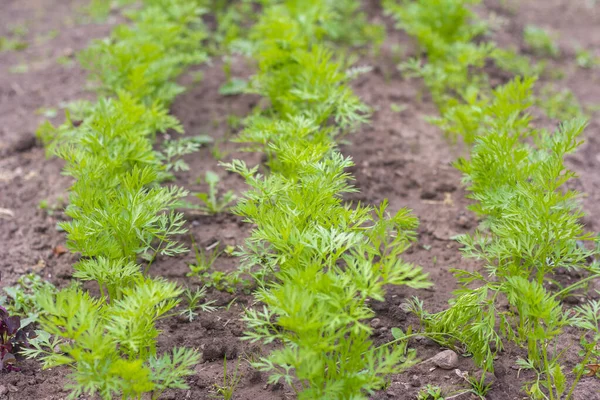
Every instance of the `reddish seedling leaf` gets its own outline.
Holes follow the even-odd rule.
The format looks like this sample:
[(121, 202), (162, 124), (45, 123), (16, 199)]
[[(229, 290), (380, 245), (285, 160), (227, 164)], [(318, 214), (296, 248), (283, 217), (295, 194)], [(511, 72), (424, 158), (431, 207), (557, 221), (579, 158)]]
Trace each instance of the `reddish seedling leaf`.
[(58, 257), (59, 256), (63, 254), (68, 252), (68, 250), (65, 246), (61, 245), (57, 245), (57, 246), (53, 248), (53, 254)]
[(600, 369), (600, 364), (587, 364), (586, 367), (590, 372), (585, 376), (595, 376)]

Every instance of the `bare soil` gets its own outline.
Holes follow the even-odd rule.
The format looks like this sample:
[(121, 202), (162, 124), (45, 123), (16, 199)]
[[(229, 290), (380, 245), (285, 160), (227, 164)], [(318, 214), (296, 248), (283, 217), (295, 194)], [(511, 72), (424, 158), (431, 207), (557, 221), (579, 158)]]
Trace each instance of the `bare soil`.
[[(377, 204), (387, 197), (392, 211), (408, 206), (421, 220), (417, 241), (405, 258), (425, 268), (435, 285), (431, 290), (419, 291), (391, 287), (384, 302), (372, 304), (377, 313), (375, 340), (379, 344), (391, 340), (391, 327), (417, 327), (418, 321), (399, 306), (408, 298), (418, 294), (429, 311), (442, 311), (456, 286), (449, 268), (477, 268), (476, 264), (464, 261), (452, 236), (474, 230), (478, 222), (466, 208), (469, 203), (460, 182), (460, 173), (450, 164), (465, 152), (462, 146), (448, 142), (438, 130), (423, 119), (437, 112), (420, 81), (405, 79), (395, 68), (393, 49), (398, 44), (409, 54), (414, 47), (411, 38), (393, 29), (393, 24), (383, 17), (376, 0), (364, 2), (374, 19), (385, 21), (390, 31), (380, 56), (361, 60), (375, 68), (353, 84), (360, 97), (374, 109), (371, 123), (349, 137), (350, 144), (342, 146), (343, 153), (354, 158), (353, 174), (360, 192), (347, 199)], [(61, 287), (69, 283), (74, 254), (55, 255), (54, 248), (65, 243), (64, 234), (56, 230), (56, 223), (64, 217), (60, 207), (68, 196), (69, 178), (60, 175), (62, 164), (58, 159), (47, 159), (34, 134), (38, 124), (44, 120), (39, 108), (58, 108), (60, 103), (93, 96), (85, 90), (85, 73), (76, 66), (59, 65), (57, 58), (71, 58), (92, 39), (108, 35), (117, 18), (113, 17), (103, 24), (81, 24), (76, 12), (85, 0), (3, 0), (0, 9), (0, 35), (6, 35), (11, 26), (22, 25), (28, 28), (26, 39), (31, 45), (24, 51), (0, 53), (0, 256), (1, 286), (13, 284), (20, 275), (33, 270)], [(238, 367), (239, 378), (233, 399), (294, 399), (293, 393), (283, 385), (266, 385), (266, 376), (249, 368), (247, 360), (268, 350), (241, 340), (245, 326), (238, 320), (244, 307), (254, 305), (252, 296), (244, 294), (233, 295), (210, 289), (208, 297), (222, 307), (191, 322), (176, 317), (161, 322), (160, 350), (182, 345), (201, 349), (204, 361), (196, 367), (196, 375), (189, 378), (190, 390), (165, 392), (163, 399), (215, 399), (215, 385), (223, 384), (223, 358), (227, 358), (228, 376)], [(526, 52), (520, 33), (526, 24), (535, 24), (558, 33), (562, 54), (551, 66), (564, 72), (564, 78), (555, 84), (572, 89), (583, 104), (600, 104), (600, 70), (579, 69), (574, 62), (575, 42), (600, 56), (600, 5), (592, 6), (593, 0), (486, 0), (480, 10), (484, 16), (494, 14), (503, 24), (494, 37), (500, 44), (516, 46)], [(223, 97), (217, 91), (226, 78), (217, 59), (210, 65), (199, 67), (205, 78), (194, 84), (191, 73), (181, 78), (189, 89), (175, 101), (171, 112), (183, 122), (187, 135), (209, 134), (218, 142), (224, 160), (240, 157), (258, 164), (260, 157), (239, 152), (226, 140), (236, 132), (227, 125), (228, 115), (246, 116), (259, 100), (251, 95)], [(600, 228), (600, 116), (594, 115), (585, 134), (585, 143), (568, 163), (580, 175), (574, 186), (586, 194), (581, 200), (587, 215), (583, 222), (591, 232)], [(28, 360), (21, 363), (22, 371), (0, 375), (0, 399), (65, 399), (65, 369), (42, 371), (39, 362)], [(373, 395), (373, 399), (415, 399), (419, 389), (427, 384), (440, 385), (448, 396), (466, 391), (468, 384), (453, 371), (431, 370), (430, 364), (419, 364), (402, 374), (392, 377), (388, 389)], [(192, 248), (192, 237), (199, 246), (242, 244), (251, 227), (232, 215), (204, 216), (186, 211), (190, 235), (180, 239)], [(520, 348), (508, 348), (496, 361), (495, 383), (487, 398), (491, 400), (527, 399), (521, 387), (529, 375), (515, 368), (515, 358), (525, 355)], [(178, 174), (176, 183), (193, 191), (205, 188), (195, 182), (207, 169), (220, 173), (223, 189), (244, 192), (244, 182), (220, 168), (209, 147), (187, 158), (192, 170)], [(183, 257), (159, 259), (151, 272), (195, 288), (199, 283), (185, 276), (194, 257), (193, 251)], [(568, 350), (563, 360), (569, 377), (577, 360), (577, 332), (566, 332), (560, 343)], [(600, 382), (594, 377), (584, 377), (580, 383), (574, 399), (600, 399)], [(444, 349), (425, 338), (411, 342), (423, 361)], [(243, 77), (251, 75), (253, 67), (240, 59), (233, 66), (233, 75)], [(238, 265), (235, 258), (219, 257), (215, 266), (218, 270), (231, 271)], [(458, 369), (474, 374), (477, 370), (469, 358), (461, 357)], [(600, 284), (595, 282), (575, 302), (594, 296)], [(57, 208), (50, 214), (37, 206), (43, 199)], [(400, 112), (392, 111), (391, 102), (407, 108)], [(27, 70), (16, 74), (13, 67), (27, 64)], [(540, 125), (553, 126), (557, 121), (539, 120)], [(57, 30), (56, 38), (47, 33)], [(460, 399), (472, 398), (466, 393)]]

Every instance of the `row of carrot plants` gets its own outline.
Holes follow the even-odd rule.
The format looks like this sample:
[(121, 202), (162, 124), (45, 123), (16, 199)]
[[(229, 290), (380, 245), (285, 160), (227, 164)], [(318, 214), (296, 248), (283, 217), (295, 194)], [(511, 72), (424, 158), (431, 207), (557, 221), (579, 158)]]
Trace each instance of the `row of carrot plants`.
[(346, 170), (353, 162), (337, 150), (336, 140), (367, 121), (369, 109), (351, 90), (348, 82), (363, 69), (353, 67), (327, 43), (357, 43), (356, 32), (374, 32), (359, 13), (357, 1), (333, 2), (335, 1), (280, 1), (266, 6), (250, 33), (251, 53), (259, 72), (250, 80), (247, 90), (268, 99), (270, 106), (247, 118), (245, 128), (236, 140), (246, 144), (249, 150), (265, 153), (267, 170), (262, 172), (260, 166), (250, 167), (238, 159), (225, 166), (242, 176), (250, 187), (233, 211), (255, 226), (241, 251), (241, 273), (251, 273), (260, 287), (254, 294), (262, 307), (248, 310), (243, 318), (248, 328), (246, 340), (279, 344), (269, 355), (253, 363), (255, 367), (270, 374), (269, 382), (286, 382), (301, 399), (359, 399), (384, 386), (388, 375), (402, 370), (413, 362), (415, 354), (407, 349), (406, 342), (376, 348), (371, 340), (372, 328), (367, 322), (374, 315), (368, 301), (384, 301), (386, 284), (423, 288), (429, 285), (421, 268), (402, 261), (400, 257), (414, 239), (418, 220), (405, 208), (390, 216), (385, 202), (377, 207), (344, 203), (343, 194), (357, 190), (351, 184), (352, 177)]
[[(594, 301), (570, 311), (564, 310), (560, 300), (599, 275), (598, 264), (588, 262), (596, 252), (584, 244), (594, 240), (593, 234), (585, 233), (580, 220), (584, 214), (578, 201), (579, 193), (565, 187), (576, 175), (564, 165), (565, 156), (575, 151), (582, 142), (580, 137), (586, 125), (584, 118), (565, 121), (554, 132), (533, 128), (529, 109), (534, 103), (533, 87), (536, 77), (518, 77), (492, 90), (483, 68), (487, 62), (504, 53), (491, 43), (477, 40), (484, 32), (481, 24), (474, 23), (474, 14), (468, 6), (477, 1), (452, 0), (426, 0), (418, 2), (384, 2), (386, 9), (398, 20), (398, 25), (416, 38), (422, 51), (427, 54), (428, 64), (422, 65), (417, 59), (405, 64), (404, 68), (423, 78), (440, 110), (440, 116), (432, 120), (447, 133), (461, 139), (469, 146), (469, 158), (461, 158), (454, 164), (461, 172), (473, 203), (469, 208), (482, 220), (476, 232), (458, 237), (464, 257), (479, 260), (483, 265), (483, 272), (453, 270), (461, 285), (447, 310), (433, 314), (426, 312), (418, 299), (414, 300), (412, 307), (432, 337), (446, 346), (465, 349), (485, 371), (493, 372), (495, 356), (506, 347), (507, 340), (527, 349), (526, 358), (519, 359), (518, 367), (535, 372), (523, 389), (534, 399), (551, 399), (570, 398), (587, 365), (596, 361), (600, 355), (594, 345), (599, 333), (600, 304)], [(568, 325), (581, 328), (582, 362), (576, 366), (569, 386), (560, 359), (567, 348), (560, 348), (558, 339)], [(546, 288), (557, 268), (588, 271), (588, 277), (572, 285), (553, 292)], [(478, 394), (484, 395), (489, 389), (482, 380), (473, 383)], [(511, 306), (507, 310), (502, 307), (505, 301)]]
[[(81, 64), (89, 72), (90, 82), (99, 95), (97, 102), (75, 102), (68, 108), (65, 124), (55, 127), (46, 122), (38, 132), (50, 153), (65, 160), (64, 173), (74, 179), (66, 212), (71, 220), (58, 224), (66, 232), (68, 249), (81, 255), (81, 260), (74, 265), (74, 276), (79, 282), (94, 281), (98, 291), (95, 295), (78, 283), (57, 292), (46, 287), (37, 294), (36, 302), (40, 310), (39, 323), (44, 335), (39, 337), (32, 348), (24, 350), (27, 355), (41, 358), (44, 368), (66, 365), (70, 367), (68, 388), (72, 397), (97, 394), (104, 399), (121, 398), (139, 398), (145, 392), (156, 398), (167, 388), (186, 388), (185, 377), (193, 373), (193, 366), (199, 362), (200, 355), (193, 349), (175, 348), (161, 355), (156, 354), (157, 321), (173, 313), (183, 291), (175, 283), (148, 276), (149, 267), (157, 256), (178, 254), (187, 250), (173, 238), (185, 232), (183, 216), (172, 210), (188, 192), (173, 186), (160, 185), (170, 178), (173, 169), (186, 167), (177, 157), (198, 148), (198, 143), (191, 141), (176, 146), (170, 141), (160, 151), (153, 148), (157, 133), (183, 131), (178, 120), (168, 114), (168, 107), (183, 88), (173, 81), (189, 66), (207, 61), (207, 52), (201, 48), (208, 34), (202, 19), (203, 1), (173, 0), (145, 0), (141, 7), (127, 12), (130, 23), (117, 26), (109, 38), (98, 40), (79, 55)], [(140, 258), (145, 260), (145, 267), (137, 263)]]

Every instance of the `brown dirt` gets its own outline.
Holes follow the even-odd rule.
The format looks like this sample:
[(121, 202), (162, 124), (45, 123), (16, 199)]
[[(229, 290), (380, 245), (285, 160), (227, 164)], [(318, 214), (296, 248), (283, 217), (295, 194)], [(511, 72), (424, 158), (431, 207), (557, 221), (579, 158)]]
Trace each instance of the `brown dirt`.
[[(430, 312), (443, 309), (456, 286), (450, 267), (477, 268), (461, 258), (459, 247), (451, 237), (475, 229), (477, 220), (466, 208), (465, 192), (460, 183), (460, 174), (450, 165), (464, 150), (446, 141), (437, 129), (422, 118), (437, 111), (420, 82), (404, 79), (394, 66), (392, 44), (411, 50), (413, 41), (402, 33), (391, 30), (380, 57), (363, 61), (376, 67), (355, 82), (356, 91), (374, 110), (372, 122), (348, 138), (351, 143), (341, 149), (355, 160), (354, 175), (360, 192), (347, 199), (375, 204), (388, 197), (392, 211), (409, 206), (421, 221), (417, 243), (405, 257), (425, 268), (436, 286), (426, 292), (391, 287), (385, 302), (372, 304), (380, 321), (374, 337), (377, 343), (391, 340), (390, 328), (417, 326), (417, 321), (399, 307), (411, 295), (419, 295)], [(41, 107), (58, 107), (58, 103), (86, 97), (84, 73), (76, 67), (68, 68), (55, 62), (56, 58), (81, 49), (93, 38), (107, 35), (112, 24), (76, 24), (75, 11), (85, 0), (4, 0), (0, 17), (0, 34), (5, 34), (10, 24), (26, 24), (31, 47), (22, 52), (0, 53), (0, 208), (10, 209), (14, 216), (0, 217), (0, 238), (3, 248), (0, 269), (4, 285), (12, 284), (23, 273), (34, 270), (61, 286), (68, 282), (74, 255), (53, 256), (52, 248), (64, 242), (64, 236), (54, 228), (62, 216), (60, 209), (51, 215), (37, 207), (41, 199), (53, 206), (66, 196), (70, 180), (60, 175), (61, 161), (45, 158), (43, 149), (34, 141), (34, 131), (44, 117), (35, 113)], [(247, 360), (267, 350), (240, 340), (244, 327), (238, 318), (244, 307), (254, 304), (251, 295), (232, 295), (211, 290), (208, 297), (223, 308), (190, 322), (175, 318), (161, 322), (160, 350), (182, 345), (202, 349), (204, 361), (189, 380), (190, 390), (165, 392), (164, 399), (213, 399), (214, 385), (223, 383), (223, 358), (227, 357), (229, 374), (239, 365), (240, 378), (233, 399), (294, 399), (288, 387), (267, 385), (265, 376), (250, 369)], [(559, 32), (563, 55), (551, 65), (565, 71), (565, 78), (557, 84), (571, 89), (584, 104), (600, 103), (599, 70), (583, 70), (573, 65), (574, 41), (600, 55), (600, 8), (586, 8), (586, 0), (544, 0), (510, 1), (488, 0), (481, 9), (484, 14), (493, 12), (508, 21), (496, 39), (502, 44), (513, 44), (523, 48), (520, 33), (524, 24), (533, 23)], [(228, 115), (247, 116), (258, 100), (251, 96), (220, 97), (218, 89), (225, 79), (219, 60), (210, 65), (202, 67), (204, 79), (195, 85), (190, 74), (181, 80), (190, 89), (176, 100), (171, 112), (183, 122), (187, 135), (207, 134), (224, 143), (232, 133), (227, 124)], [(584, 191), (585, 224), (589, 230), (600, 230), (600, 118), (596, 114), (585, 134), (586, 143), (568, 162), (580, 177), (574, 186)], [(0, 376), (0, 399), (64, 399), (65, 369), (42, 371), (37, 361), (23, 361), (23, 371)], [(433, 370), (423, 363), (391, 379), (389, 388), (372, 396), (376, 399), (414, 399), (420, 387), (430, 383), (444, 388), (447, 396), (468, 387), (453, 371)], [(196, 244), (206, 247), (216, 243), (239, 246), (251, 228), (233, 215), (209, 217), (187, 212), (188, 226)], [(487, 398), (493, 400), (523, 399), (522, 384), (528, 375), (514, 369), (516, 357), (524, 355), (520, 349), (510, 348), (497, 359), (496, 382)], [(244, 185), (239, 178), (220, 169), (209, 148), (205, 148), (187, 158), (192, 170), (177, 175), (177, 183), (193, 191), (204, 189), (195, 182), (207, 169), (220, 173), (223, 187), (242, 193)], [(194, 287), (199, 283), (185, 276), (194, 257), (192, 253), (185, 256), (158, 260), (152, 272)], [(576, 393), (575, 399), (600, 399), (600, 383), (594, 378), (583, 378)], [(567, 346), (573, 344), (564, 359), (568, 376), (576, 361), (576, 332), (567, 332), (560, 342)], [(424, 338), (412, 343), (423, 361), (440, 351), (440, 347)], [(224, 161), (237, 156), (257, 164), (259, 156), (237, 153), (234, 145), (225, 143), (219, 149), (225, 152)], [(235, 258), (219, 257), (215, 267), (225, 272), (236, 268)], [(248, 76), (252, 69), (240, 60), (234, 64), (234, 76)], [(459, 370), (477, 372), (470, 359), (461, 356)], [(27, 73), (9, 73), (10, 67), (24, 63), (30, 66)], [(35, 39), (57, 28), (60, 35), (50, 40)], [(407, 107), (400, 114), (390, 110), (390, 102)], [(368, 7), (378, 19), (381, 14), (376, 7)], [(180, 239), (191, 247), (190, 235)], [(599, 286), (595, 283), (589, 290), (590, 297)]]

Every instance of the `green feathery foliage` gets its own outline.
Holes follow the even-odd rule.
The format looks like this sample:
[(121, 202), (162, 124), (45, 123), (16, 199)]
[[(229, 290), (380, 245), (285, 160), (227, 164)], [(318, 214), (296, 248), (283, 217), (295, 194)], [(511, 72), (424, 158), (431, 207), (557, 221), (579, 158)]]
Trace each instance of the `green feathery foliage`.
[[(475, 203), (470, 208), (483, 220), (476, 233), (459, 236), (464, 256), (482, 261), (485, 273), (453, 270), (463, 286), (451, 301), (449, 309), (435, 314), (424, 313), (419, 303), (414, 304), (428, 331), (448, 334), (451, 339), (435, 338), (450, 346), (464, 346), (478, 364), (489, 371), (493, 370), (494, 353), (503, 348), (503, 341), (507, 339), (519, 344), (527, 343), (528, 359), (519, 361), (522, 367), (535, 370), (538, 378), (527, 386), (526, 391), (534, 398), (560, 399), (566, 390), (565, 378), (560, 363), (560, 353), (550, 353), (549, 349), (565, 326), (574, 325), (576, 321), (564, 313), (556, 295), (548, 293), (543, 285), (550, 274), (558, 268), (575, 269), (589, 269), (586, 259), (593, 253), (579, 244), (592, 238), (585, 233), (579, 219), (583, 216), (577, 201), (578, 192), (564, 189), (565, 184), (576, 175), (564, 165), (565, 156), (573, 152), (581, 143), (579, 138), (586, 124), (585, 120), (578, 119), (565, 122), (555, 132), (533, 129), (527, 110), (532, 104), (532, 89), (535, 79), (516, 79), (494, 91), (492, 103), (482, 110), (483, 134), (477, 136), (469, 159), (460, 159), (456, 164)], [(512, 308), (506, 311), (499, 307), (501, 299), (506, 299)], [(598, 274), (597, 268), (592, 267), (591, 272)]]
[[(270, 107), (247, 119), (247, 126), (237, 140), (249, 144), (248, 150), (264, 152), (268, 157), (269, 174), (265, 176), (236, 159), (226, 167), (244, 177), (250, 188), (233, 211), (256, 226), (240, 253), (243, 261), (241, 272), (251, 272), (260, 284), (255, 296), (265, 305), (262, 310), (248, 309), (244, 319), (250, 328), (245, 339), (264, 343), (279, 342), (284, 346), (253, 364), (261, 370), (270, 373), (269, 382), (283, 381), (292, 386), (301, 399), (329, 398), (358, 399), (384, 386), (386, 376), (409, 366), (415, 357), (404, 342), (375, 348), (371, 340), (372, 329), (365, 321), (374, 315), (369, 306), (368, 300), (383, 301), (385, 284), (393, 284), (421, 288), (429, 285), (421, 269), (402, 261), (400, 257), (414, 239), (417, 221), (405, 208), (389, 216), (386, 201), (378, 207), (344, 204), (342, 194), (355, 191), (349, 182), (353, 178), (345, 170), (353, 165), (351, 160), (342, 156), (336, 148), (334, 140), (339, 134), (348, 132), (366, 120), (368, 109), (348, 87), (349, 80), (361, 70), (344, 70), (348, 64), (318, 42), (323, 36), (336, 37), (321, 24), (321, 18), (337, 10), (330, 2), (290, 2), (267, 7), (250, 35), (259, 71), (251, 80), (250, 89), (269, 100)], [(311, 6), (320, 3), (319, 13), (313, 13)]]
[(482, 70), (491, 60), (500, 68), (521, 76), (537, 76), (542, 70), (530, 60), (517, 54), (511, 50), (498, 48), (493, 42), (485, 40), (476, 40), (487, 33), (487, 23), (476, 17), (470, 6), (480, 3), (480, 0), (427, 0), (415, 2), (406, 0), (383, 0), (385, 11), (396, 19), (398, 26), (416, 39), (423, 52), (427, 54), (427, 62), (423, 64), (418, 57), (400, 65), (400, 69), (404, 71), (411, 77), (421, 77), (430, 91), (433, 100), (439, 109), (440, 117), (433, 117), (428, 120), (439, 127), (447, 136), (454, 140), (461, 138), (465, 143), (472, 144), (485, 125), (485, 110), (493, 99), (487, 75)]
[(184, 378), (193, 373), (193, 366), (199, 362), (199, 355), (190, 349), (174, 348), (171, 354), (156, 356), (156, 339), (159, 333), (155, 326), (158, 320), (165, 317), (179, 302), (176, 298), (183, 292), (176, 285), (162, 280), (145, 278), (140, 274), (139, 270), (128, 285), (120, 287), (121, 296), (106, 304), (102, 299), (95, 299), (81, 289), (73, 288), (62, 290), (55, 295), (47, 290), (38, 293), (36, 301), (45, 310), (40, 319), (41, 328), (48, 333), (35, 341), (33, 347), (24, 351), (27, 356), (42, 358), (44, 369), (67, 364), (73, 368), (69, 376), (71, 382), (66, 387), (71, 390), (69, 398), (76, 398), (82, 395), (98, 395), (103, 399), (109, 400), (116, 397), (129, 398), (138, 398), (144, 393), (150, 392), (155, 400), (165, 388), (187, 388)]
[[(194, 372), (192, 368), (200, 359), (194, 350), (174, 349), (171, 354), (157, 355), (156, 340), (159, 333), (155, 324), (178, 304), (182, 291), (173, 283), (146, 277), (147, 271), (156, 255), (173, 255), (186, 250), (172, 238), (185, 232), (182, 214), (172, 211), (187, 191), (174, 187), (162, 187), (158, 184), (170, 177), (170, 170), (185, 169), (185, 164), (177, 158), (199, 147), (200, 141), (176, 146), (169, 141), (164, 152), (153, 150), (156, 132), (182, 132), (181, 124), (168, 113), (168, 107), (175, 96), (184, 90), (173, 81), (188, 65), (207, 60), (201, 45), (207, 34), (202, 22), (202, 3), (182, 0), (147, 0), (141, 9), (128, 12), (132, 25), (117, 26), (110, 39), (96, 42), (79, 56), (82, 64), (89, 72), (101, 97), (96, 104), (81, 102), (72, 107), (74, 121), (68, 112), (66, 122), (57, 128), (48, 123), (39, 128), (39, 136), (46, 142), (50, 154), (57, 155), (66, 161), (64, 173), (75, 178), (66, 212), (72, 219), (59, 225), (66, 231), (68, 248), (83, 255), (75, 267), (75, 278), (97, 282), (101, 295), (97, 300), (79, 288), (72, 288), (53, 293), (44, 290), (35, 298), (41, 309), (40, 325), (50, 336), (43, 336), (27, 354), (42, 357), (45, 368), (61, 365), (71, 366), (70, 398), (97, 394), (104, 399), (121, 398), (139, 398), (144, 392), (156, 399), (165, 388), (187, 388), (184, 378)], [(150, 261), (143, 272), (137, 261), (139, 255)], [(61, 352), (53, 352), (57, 344)]]

